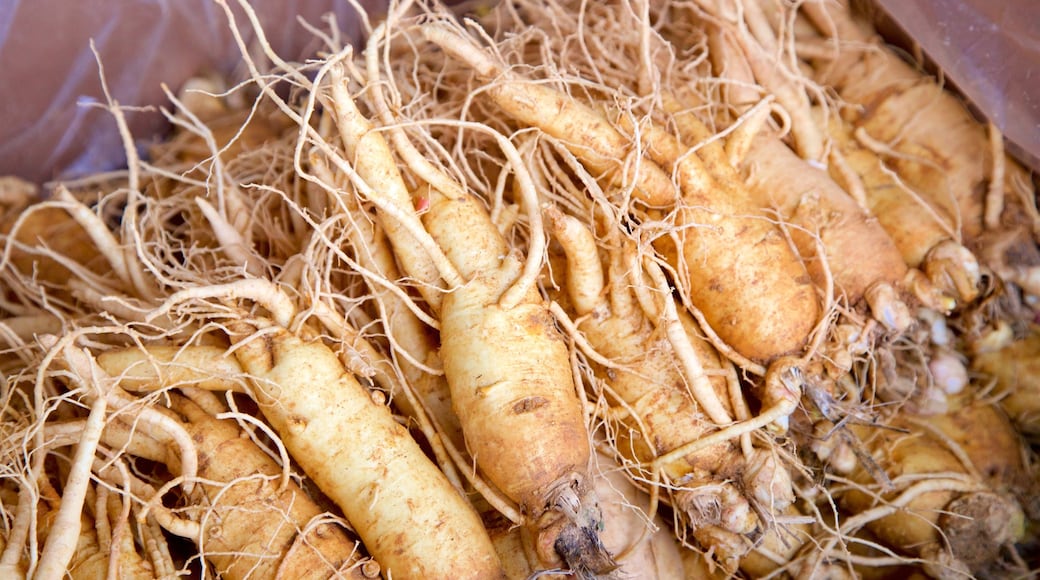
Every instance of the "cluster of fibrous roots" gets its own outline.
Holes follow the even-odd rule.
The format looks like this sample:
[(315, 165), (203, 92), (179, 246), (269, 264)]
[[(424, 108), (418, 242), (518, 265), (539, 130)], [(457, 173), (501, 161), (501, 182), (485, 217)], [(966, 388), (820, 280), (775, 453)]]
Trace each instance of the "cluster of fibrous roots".
[[(835, 0), (521, 1), (458, 6), (403, 2), (365, 20), (366, 40), (353, 48), (338, 35), (336, 21), (309, 25), (323, 49), (306, 63), (286, 62), (269, 48), (248, 4), (223, 5), (249, 71), (244, 80), (198, 79), (169, 100), (170, 138), (141, 157), (125, 129), (128, 170), (36, 190), (12, 179), (0, 188), (0, 378), (2, 446), (0, 576), (64, 577), (524, 578), (545, 573), (608, 578), (790, 577), (795, 578), (1025, 576), (1037, 565), (1038, 482), (1032, 446), (1040, 432), (1040, 334), (1036, 327), (1040, 282), (1035, 178), (1004, 152), (999, 131), (975, 120), (956, 97), (881, 41), (867, 23)], [(109, 102), (113, 119), (125, 130), (121, 108)]]

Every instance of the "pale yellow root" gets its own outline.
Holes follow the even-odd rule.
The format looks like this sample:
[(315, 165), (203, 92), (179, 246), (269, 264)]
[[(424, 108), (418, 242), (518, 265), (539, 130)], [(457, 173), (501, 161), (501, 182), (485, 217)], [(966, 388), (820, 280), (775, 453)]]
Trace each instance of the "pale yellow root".
[(489, 96), (510, 116), (522, 123), (539, 128), (560, 141), (597, 176), (603, 175), (620, 186), (635, 183), (635, 195), (651, 206), (669, 205), (677, 200), (678, 194), (667, 175), (659, 167), (645, 161), (639, 162), (635, 170), (626, 169), (628, 159), (638, 151), (627, 137), (618, 132), (606, 117), (574, 99), (545, 85), (516, 77), (489, 56), (470, 38), (444, 21), (423, 26), (422, 31), (425, 38), (476, 70), (477, 74), (491, 82), (485, 89)]
[[(429, 356), (433, 350), (427, 330), (402, 298), (375, 282), (369, 288), (376, 302), (379, 316), (386, 324), (387, 336), (393, 350), (389, 356), (379, 350), (354, 327), (348, 319), (325, 301), (315, 302), (311, 308), (315, 317), (332, 335), (336, 342), (351, 345), (339, 355), (344, 367), (357, 376), (370, 378), (384, 392), (389, 394), (396, 408), (415, 421), (430, 447), (439, 466), (449, 480), (460, 492), (464, 492), (462, 481), (446, 445), (452, 445), (442, 439), (442, 435), (459, 433), (457, 423), (450, 415), (450, 400), (438, 362)], [(357, 260), (377, 276), (391, 275), (391, 279), (397, 279), (397, 271), (384, 240), (371, 231), (371, 224), (363, 219), (348, 226), (352, 242), (358, 249)], [(447, 431), (439, 429), (435, 417), (448, 424)], [(368, 235), (358, 231), (367, 227)], [(390, 259), (380, 263), (379, 257)]]
[(999, 228), (1001, 218), (1005, 205), (1004, 193), (1005, 189), (1005, 170), (1006, 164), (1003, 143), (1003, 137), (999, 129), (991, 122), (988, 127), (989, 142), (991, 147), (992, 167), (989, 178), (989, 185), (985, 200), (983, 222), (986, 229), (994, 230)]
[(296, 309), (291, 298), (281, 289), (266, 279), (244, 279), (229, 283), (204, 287), (196, 287), (176, 292), (166, 299), (160, 307), (154, 310), (147, 316), (147, 320), (154, 320), (167, 315), (174, 306), (189, 300), (201, 300), (209, 298), (224, 298), (229, 299), (244, 298), (252, 300), (266, 308), (270, 316), (280, 325), (287, 327), (291, 325)]
[(670, 299), (668, 285), (662, 270), (656, 262), (646, 258), (644, 267), (651, 280), (652, 286), (660, 295), (664, 296), (661, 322), (670, 343), (679, 361), (691, 393), (702, 409), (716, 425), (727, 425), (732, 422), (732, 418), (709, 380), (686, 331), (682, 324), (674, 300)]
[[(178, 382), (190, 383), (192, 375), (209, 380), (196, 382), (194, 386), (225, 387), (245, 377), (266, 418), (275, 428), (289, 452), (318, 485), (341, 508), (375, 559), (398, 578), (457, 578), (459, 570), (470, 570), (473, 577), (498, 577), (498, 565), (489, 541), (473, 510), (426, 457), (401, 425), (397, 424), (386, 407), (377, 403), (343, 368), (335, 353), (319, 342), (305, 342), (274, 326), (259, 335), (241, 339), (235, 351), (239, 371), (228, 374), (236, 380), (209, 375), (200, 362), (225, 356), (218, 368), (228, 369), (236, 361), (218, 349), (205, 347), (157, 350), (153, 358), (149, 352), (123, 355), (106, 357), (104, 362), (124, 365), (124, 378), (169, 385), (169, 379), (162, 374), (166, 367), (178, 371)], [(150, 362), (158, 358), (172, 359), (173, 365)], [(431, 506), (431, 510), (413, 511), (414, 505)], [(403, 540), (404, 551), (396, 547)]]
[(82, 524), (84, 499), (90, 479), (90, 468), (101, 436), (107, 407), (107, 396), (97, 396), (91, 408), (86, 425), (79, 443), (76, 448), (76, 453), (63, 489), (61, 505), (53, 521), (54, 530), (47, 538), (34, 577), (48, 580), (63, 578), (66, 570), (70, 564), (78, 546)]
[[(820, 308), (804, 267), (776, 227), (753, 201), (741, 182), (714, 179), (697, 156), (688, 154), (685, 146), (669, 133), (656, 126), (643, 126), (641, 132), (651, 146), (648, 153), (652, 159), (675, 173), (684, 195), (676, 223), (681, 246), (678, 250), (683, 263), (692, 273), (688, 282), (691, 302), (702, 312), (715, 332), (739, 353), (758, 362), (767, 362), (779, 356), (796, 352), (804, 346), (817, 320)], [(757, 292), (760, 287), (770, 287), (768, 295)]]
[(153, 346), (148, 349), (146, 357), (136, 350), (115, 350), (103, 352), (97, 356), (98, 365), (111, 376), (118, 378), (121, 387), (131, 391), (149, 391), (159, 385), (166, 387), (190, 386), (213, 391), (244, 391), (246, 382), (240, 364), (228, 357), (224, 348), (208, 346), (182, 347), (168, 346)]
[[(95, 525), (104, 518), (107, 522), (107, 510), (101, 514), (94, 514), (93, 519), (87, 511), (77, 514), (77, 530), (75, 540), (75, 553), (63, 571), (63, 576), (70, 575), (74, 578), (101, 578), (108, 577), (108, 571), (117, 570), (121, 579), (134, 580), (145, 580), (157, 577), (157, 572), (135, 548), (132, 537), (126, 537), (116, 544), (104, 547)], [(59, 523), (55, 513), (42, 509), (40, 528), (41, 535), (49, 537), (59, 533), (56, 527)], [(37, 573), (34, 577), (39, 577), (39, 569)]]
[(59, 187), (55, 194), (56, 198), (64, 203), (67, 210), (72, 216), (89, 234), (98, 251), (108, 260), (114, 272), (123, 283), (126, 289), (135, 291), (140, 298), (155, 298), (157, 294), (154, 284), (148, 284), (143, 281), (152, 279), (145, 275), (139, 263), (135, 260), (129, 257), (127, 251), (121, 247), (115, 237), (99, 217), (82, 203), (77, 200), (63, 187)]
[[(831, 118), (828, 127), (836, 148), (841, 153), (846, 164), (844, 168), (852, 171), (861, 181), (869, 210), (885, 230), (910, 268), (920, 268), (926, 273), (927, 287), (916, 288), (913, 280), (904, 285), (925, 303), (943, 310), (941, 303), (955, 301), (970, 301), (977, 295), (980, 271), (976, 258), (958, 242), (959, 233), (954, 225), (931, 205), (903, 182), (897, 174), (887, 169), (861, 132), (854, 133), (850, 127), (838, 118)], [(909, 270), (905, 276), (926, 278)], [(942, 293), (933, 298), (932, 293)]]
[(848, 115), (852, 122), (885, 148), (885, 158), (904, 183), (953, 219), (956, 241), (970, 244), (985, 228), (985, 206), (988, 157), (993, 148), (984, 125), (978, 122), (959, 98), (942, 86), (942, 81), (927, 75), (888, 46), (868, 22), (856, 18), (848, 6), (833, 2), (814, 2), (807, 14), (819, 29), (837, 35), (832, 39), (835, 50), (832, 59), (813, 64), (817, 81), (831, 86), (848, 105)]
[(489, 479), (523, 508), (529, 524), (547, 535), (540, 539), (539, 556), (549, 564), (559, 557), (554, 554), (560, 516), (557, 495), (574, 488), (584, 507), (589, 453), (587, 429), (571, 375), (567, 348), (555, 328), (548, 311), (534, 292), (522, 303), (504, 311), (496, 302), (505, 288), (500, 275), (495, 277), (480, 276), (445, 297), (443, 305), (441, 356), (452, 393), (453, 405), (462, 425), (470, 451)]
[(792, 81), (785, 65), (767, 53), (763, 47), (745, 34), (739, 32), (735, 35), (739, 46), (750, 65), (757, 80), (773, 94), (791, 117), (791, 131), (795, 138), (796, 147), (801, 157), (811, 162), (821, 162), (824, 156), (824, 141), (822, 132), (812, 117), (808, 94), (803, 88)]
[(5, 577), (18, 578), (24, 577), (25, 572), (21, 562), (22, 555), (27, 541), (31, 525), (36, 516), (33, 507), (36, 503), (36, 498), (23, 481), (19, 489), (18, 499), (13, 521), (9, 529), (2, 555), (0, 555), (0, 571)]
[[(810, 166), (773, 135), (761, 135), (751, 148), (743, 166), (744, 172), (757, 201), (766, 207), (777, 207), (784, 219), (799, 227), (792, 232), (792, 237), (809, 265), (809, 272), (820, 286), (824, 261), (834, 277), (837, 288), (851, 304), (857, 303), (874, 283), (898, 284), (906, 274), (907, 266), (891, 237), (871, 215), (861, 209), (824, 171)], [(826, 252), (826, 256), (815, 256), (814, 232), (818, 235)]]
[[(63, 343), (50, 336), (40, 338), (41, 343), (63, 356), (82, 388), (91, 393), (93, 401), (68, 474), (63, 487), (61, 505), (53, 521), (56, 532), (49, 535), (43, 549), (35, 576), (41, 578), (61, 578), (69, 564), (77, 547), (81, 529), (81, 520), (85, 498), (90, 481), (94, 456), (98, 449), (110, 401), (118, 398), (113, 379), (105, 374), (86, 353), (68, 344), (75, 335), (68, 335)], [(185, 464), (193, 477), (195, 462), (193, 453), (185, 453)]]
[(263, 261), (250, 251), (248, 246), (242, 235), (210, 204), (203, 197), (195, 198), (196, 203), (208, 221), (220, 245), (221, 249), (232, 260), (242, 264), (245, 272), (254, 277), (262, 277), (265, 270)]
[(401, 578), (459, 578), (459, 574), (474, 578), (500, 577), (502, 571), (478, 516), (425, 455), (403, 427), (396, 423), (387, 408), (376, 403), (352, 376), (345, 373), (334, 352), (319, 342), (304, 342), (281, 329), (270, 327), (255, 335), (237, 337), (235, 355), (248, 374), (263, 413), (279, 433), (288, 449), (318, 486), (340, 507), (372, 555), (389, 573)]
[(323, 578), (336, 571), (348, 578), (366, 578), (359, 563), (356, 542), (337, 524), (316, 522), (323, 512), (296, 483), (280, 484), (278, 476), (283, 469), (250, 441), (241, 436), (241, 432), (232, 422), (211, 417), (193, 403), (174, 396), (173, 409), (189, 420), (188, 428), (198, 442), (201, 464), (200, 477), (220, 484), (203, 485), (202, 493), (191, 496), (201, 501), (193, 509), (203, 531), (198, 539), (200, 549), (227, 578), (244, 578), (250, 575), (269, 576), (281, 567), (292, 571), (294, 577)]
[[(628, 296), (629, 288), (646, 284), (630, 271), (642, 267), (639, 260), (618, 259), (623, 252), (613, 251), (610, 264), (610, 299), (600, 294), (592, 301), (592, 289), (603, 287), (603, 274), (592, 233), (575, 218), (547, 209), (555, 236), (567, 253), (567, 282), (572, 298), (589, 296), (585, 309), (577, 308), (581, 330), (593, 347), (611, 363), (603, 378), (605, 389), (629, 415), (618, 418), (624, 424), (614, 443), (620, 453), (641, 466), (653, 469), (653, 493), (670, 486), (674, 508), (685, 513), (685, 521), (695, 530), (708, 526), (718, 526), (719, 534), (700, 536), (707, 549), (717, 548), (738, 559), (748, 546), (728, 540), (727, 534), (743, 534), (758, 527), (758, 520), (751, 512), (750, 500), (755, 502), (771, 520), (775, 512), (784, 510), (793, 500), (790, 477), (773, 455), (750, 447), (750, 433), (792, 411), (798, 400), (798, 391), (791, 392), (777, 408), (769, 409), (759, 421), (752, 420), (745, 406), (740, 406), (742, 423), (733, 424), (730, 411), (723, 402), (729, 393), (734, 399), (734, 407), (744, 403), (739, 387), (732, 394), (729, 378), (720, 376), (728, 365), (704, 342), (696, 338), (693, 321), (679, 317), (661, 272), (649, 264), (645, 266), (654, 281), (650, 288), (661, 297), (653, 307), (658, 319), (651, 321), (643, 318)], [(719, 418), (701, 406), (690, 406), (706, 397), (718, 408)], [(774, 392), (783, 385), (774, 385), (782, 372), (774, 371), (768, 378)], [(737, 477), (743, 479), (740, 493), (725, 480)], [(745, 457), (734, 444), (735, 437), (747, 441)], [(691, 358), (695, 367), (676, 359)], [(713, 436), (720, 428), (723, 437)]]
[[(435, 307), (439, 304), (440, 292), (435, 285), (439, 279), (445, 280), (450, 288), (456, 286), (461, 282), (461, 277), (439, 252), (423, 252), (426, 244), (414, 238), (414, 232), (422, 230), (415, 212), (411, 196), (395, 164), (393, 155), (385, 139), (361, 114), (348, 91), (347, 82), (336, 67), (330, 71), (330, 90), (335, 109), (337, 125), (347, 156), (353, 163), (360, 178), (396, 207), (410, 209), (402, 216), (382, 216), (383, 229), (393, 245), (404, 270), (420, 282), (418, 289), (425, 299)], [(408, 219), (407, 223), (399, 223), (400, 219)]]

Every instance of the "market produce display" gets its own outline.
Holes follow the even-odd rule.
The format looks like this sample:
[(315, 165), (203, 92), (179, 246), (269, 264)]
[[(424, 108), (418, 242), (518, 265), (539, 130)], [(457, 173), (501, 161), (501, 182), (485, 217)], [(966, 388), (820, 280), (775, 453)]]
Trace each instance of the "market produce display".
[[(271, 49), (247, 0), (218, 0), (243, 55), (242, 78), (197, 78), (169, 99), (170, 138), (140, 155), (124, 130), (129, 168), (37, 190), (13, 177), (0, 180), (0, 394), (3, 398), (0, 577), (407, 578), (1024, 578), (1040, 569), (1040, 477), (1035, 458), (1040, 413), (1040, 222), (1033, 175), (1004, 151), (999, 132), (976, 119), (952, 91), (881, 40), (862, 15), (840, 1), (522, 1), (456, 5), (403, 1), (367, 18), (364, 44), (348, 45), (333, 20), (306, 24), (323, 48), (307, 62), (288, 62)], [(110, 99), (107, 109), (123, 128), (123, 108)]]

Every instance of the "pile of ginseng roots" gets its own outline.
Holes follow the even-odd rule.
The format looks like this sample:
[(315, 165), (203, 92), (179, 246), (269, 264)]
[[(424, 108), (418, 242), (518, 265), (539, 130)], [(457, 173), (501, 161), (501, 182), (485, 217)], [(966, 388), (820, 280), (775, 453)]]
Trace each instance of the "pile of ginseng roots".
[(572, 2), (523, 0), (454, 8), (407, 2), (365, 19), (366, 41), (351, 48), (333, 20), (309, 27), (322, 48), (311, 61), (287, 62), (269, 48), (248, 4), (221, 4), (243, 55), (243, 80), (196, 78), (163, 109), (175, 129), (167, 140), (139, 156), (118, 103), (107, 104), (125, 139), (130, 168), (36, 190), (10, 178), (0, 188), (0, 391), (3, 398), (0, 571), (2, 577), (411, 578), (753, 578), (1022, 578), (1037, 568), (1038, 486), (1034, 452), (1040, 418), (1040, 258), (1034, 176), (1004, 152), (1000, 131), (976, 120), (952, 92), (878, 38), (866, 20), (838, 1), (729, 0)]

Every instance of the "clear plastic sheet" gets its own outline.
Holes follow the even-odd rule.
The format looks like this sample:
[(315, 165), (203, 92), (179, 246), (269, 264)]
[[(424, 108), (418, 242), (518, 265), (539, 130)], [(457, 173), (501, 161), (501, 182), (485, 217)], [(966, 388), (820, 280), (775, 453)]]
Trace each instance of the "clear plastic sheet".
[(1017, 155), (1040, 173), (1040, 3), (1035, 0), (875, 0), (881, 7), (944, 73), (979, 111), (1001, 129)]
[[(126, 166), (125, 155), (113, 117), (105, 110), (90, 104), (104, 103), (96, 61), (89, 44), (93, 37), (113, 98), (122, 105), (159, 105), (167, 103), (159, 84), (166, 81), (175, 92), (179, 83), (197, 74), (211, 72), (228, 74), (242, 61), (230, 32), (224, 10), (212, 0), (0, 0), (0, 175), (16, 175), (35, 182), (86, 175)], [(272, 45), (284, 57), (301, 58), (318, 47), (312, 35), (297, 21), (297, 14), (313, 25), (322, 25), (322, 15), (332, 12), (347, 38), (359, 38), (362, 26), (350, 0), (251, 0)], [(144, 139), (161, 134), (165, 126), (161, 115), (154, 111), (127, 112), (133, 135)], [(358, 0), (366, 9), (385, 6), (387, 2)], [(250, 28), (241, 11), (236, 11), (240, 29)]]
[[(0, 175), (13, 174), (38, 182), (78, 176), (118, 168), (126, 162), (113, 119), (107, 112), (90, 104), (102, 102), (96, 61), (88, 46), (94, 38), (113, 97), (123, 105), (153, 105), (165, 103), (159, 82), (168, 82), (174, 90), (187, 77), (209, 71), (228, 73), (240, 60), (223, 11), (213, 0), (0, 0)], [(877, 0), (987, 118), (991, 118), (1015, 146), (1014, 150), (1040, 171), (1040, 3), (1034, 0)], [(312, 23), (320, 23), (321, 15), (332, 10), (347, 37), (358, 37), (361, 27), (350, 0), (251, 0), (275, 49), (282, 55), (301, 57), (313, 46), (313, 38), (296, 20), (297, 13)], [(134, 136), (160, 135), (164, 127), (161, 117), (155, 112), (137, 112), (129, 114)], [(387, 2), (359, 0), (367, 8), (386, 6)]]

